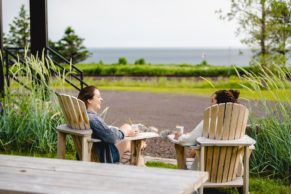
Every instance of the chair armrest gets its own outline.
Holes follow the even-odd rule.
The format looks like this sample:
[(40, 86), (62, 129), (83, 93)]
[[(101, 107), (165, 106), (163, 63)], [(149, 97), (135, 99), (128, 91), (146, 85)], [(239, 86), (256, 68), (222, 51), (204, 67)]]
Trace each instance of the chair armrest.
[(187, 147), (191, 148), (195, 150), (200, 150), (201, 146), (202, 145), (193, 145), (191, 146), (184, 146)]
[(89, 138), (88, 142), (97, 143), (97, 142), (101, 142), (101, 140), (97, 139), (92, 139), (94, 138), (90, 139)]
[(91, 136), (92, 132), (92, 130), (90, 129), (85, 130), (75, 129), (68, 127), (67, 124), (65, 124), (57, 126), (56, 130), (63, 133), (70, 134), (80, 136)]
[(179, 144), (180, 146), (187, 147), (197, 150), (199, 150), (201, 146), (199, 145), (186, 145), (178, 143), (179, 142), (175, 139), (174, 138), (174, 134), (171, 134), (167, 136), (168, 140), (173, 143), (175, 144)]
[(198, 137), (196, 141), (202, 146), (250, 146), (256, 143), (256, 141), (248, 136), (246, 134), (245, 136), (239, 139), (233, 140), (220, 140), (210, 139), (203, 137)]
[(159, 134), (158, 134), (154, 132), (141, 132), (136, 135), (137, 136), (131, 137), (125, 137), (124, 140), (134, 141), (135, 140), (149, 139), (150, 138), (159, 137)]

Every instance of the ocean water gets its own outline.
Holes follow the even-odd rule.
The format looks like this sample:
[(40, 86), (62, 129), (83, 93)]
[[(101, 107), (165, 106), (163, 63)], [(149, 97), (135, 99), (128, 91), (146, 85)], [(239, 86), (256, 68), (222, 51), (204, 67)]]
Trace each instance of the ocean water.
[(229, 48), (231, 49), (210, 49), (196, 48), (190, 49), (180, 48), (92, 48), (88, 50), (93, 54), (89, 58), (82, 62), (85, 63), (98, 62), (101, 60), (106, 64), (116, 63), (120, 57), (125, 57), (129, 63), (134, 63), (134, 61), (141, 58), (145, 59), (146, 63), (157, 64), (198, 64), (205, 59), (210, 65), (221, 66), (221, 65), (228, 66), (234, 64), (238, 66), (248, 66), (252, 55), (251, 50), (247, 49)]

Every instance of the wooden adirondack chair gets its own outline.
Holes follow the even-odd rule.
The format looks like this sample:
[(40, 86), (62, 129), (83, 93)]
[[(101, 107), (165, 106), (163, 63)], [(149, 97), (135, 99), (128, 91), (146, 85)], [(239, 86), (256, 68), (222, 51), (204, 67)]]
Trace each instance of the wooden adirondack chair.
[(75, 145), (77, 153), (80, 159), (84, 161), (93, 161), (98, 162), (99, 160), (98, 155), (92, 149), (93, 142), (99, 142), (100, 140), (95, 139), (91, 139), (92, 129), (91, 131), (85, 104), (84, 102), (72, 96), (62, 94), (58, 94), (58, 100), (65, 118), (66, 124), (57, 127), (58, 137), (57, 153), (57, 157), (63, 159), (65, 158), (66, 142), (66, 135), (71, 135)]
[[(248, 109), (243, 105), (232, 103), (225, 103), (208, 107), (204, 112), (204, 120), (202, 137), (197, 138), (198, 146), (193, 147), (197, 149), (200, 156), (200, 167), (201, 171), (207, 171), (209, 174), (209, 181), (202, 186), (204, 187), (243, 187), (243, 193), (248, 193), (249, 185), (249, 157), (250, 155), (249, 148), (255, 144), (255, 140), (245, 135), (245, 131), (249, 113)], [(178, 165), (181, 168), (185, 168), (185, 160), (184, 147), (176, 143), (175, 146), (177, 155)], [(243, 177), (236, 177), (239, 164), (241, 160), (241, 157), (243, 157), (244, 172)], [(203, 193), (203, 188), (201, 188), (200, 193)], [(173, 141), (173, 135), (169, 139)]]
[[(86, 107), (84, 102), (72, 96), (62, 94), (58, 94), (58, 99), (63, 113), (64, 113), (66, 124), (57, 127), (58, 136), (57, 155), (58, 158), (63, 159), (65, 158), (66, 145), (66, 135), (71, 135), (79, 157), (81, 160), (86, 161), (99, 162), (99, 158), (96, 152), (92, 146), (94, 142), (100, 142), (101, 140), (91, 138), (92, 131), (90, 128), (89, 119), (87, 114)], [(160, 136), (153, 132), (145, 132), (141, 133), (134, 137), (125, 137), (125, 140), (131, 141), (131, 152), (124, 154), (121, 159), (121, 163), (125, 164), (128, 163), (135, 165), (142, 165), (142, 148), (147, 138), (152, 138)]]

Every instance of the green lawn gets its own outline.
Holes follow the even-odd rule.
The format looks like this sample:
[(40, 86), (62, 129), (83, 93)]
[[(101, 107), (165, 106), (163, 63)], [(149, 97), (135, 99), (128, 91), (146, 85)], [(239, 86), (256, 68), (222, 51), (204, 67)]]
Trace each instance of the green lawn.
[[(241, 81), (236, 77), (225, 78), (219, 77), (214, 79), (208, 78), (171, 78), (161, 77), (157, 78), (153, 77), (150, 78), (146, 77), (138, 78), (130, 77), (121, 78), (117, 77), (105, 78), (85, 77), (85, 82), (90, 85), (94, 85), (103, 90), (126, 91), (141, 92), (164, 93), (178, 94), (185, 95), (193, 95), (206, 96), (208, 97), (212, 94), (217, 90), (222, 89), (238, 89), (241, 93), (240, 97), (248, 99), (258, 99), (263, 100), (262, 96), (268, 100), (278, 100), (278, 95), (280, 98), (279, 100), (287, 101), (286, 100), (291, 98), (291, 88), (281, 89), (275, 89), (270, 91), (264, 90), (259, 90), (259, 92), (254, 92), (242, 87), (242, 84), (247, 85), (246, 82)], [(51, 80), (52, 87), (56, 89), (60, 89), (60, 80)], [(63, 89), (73, 88), (67, 84), (65, 84)]]
[[(255, 177), (253, 174), (250, 178), (250, 193), (253, 194), (286, 194), (291, 193), (291, 186), (286, 183), (287, 184), (284, 184), (278, 180), (267, 179), (260, 177)], [(204, 193), (209, 194), (238, 194), (238, 192), (234, 189), (206, 189)], [(167, 168), (173, 169), (177, 169), (177, 166), (175, 165), (163, 163), (161, 162), (150, 161), (146, 163), (146, 166), (150, 167)]]

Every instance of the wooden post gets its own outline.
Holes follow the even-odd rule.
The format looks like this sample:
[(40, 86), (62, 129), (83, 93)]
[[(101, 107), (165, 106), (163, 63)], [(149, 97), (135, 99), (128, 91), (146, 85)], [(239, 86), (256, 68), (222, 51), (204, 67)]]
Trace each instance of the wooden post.
[(58, 132), (58, 136), (57, 151), (57, 158), (61, 159), (65, 159), (66, 147), (66, 134), (59, 131)]
[[(3, 98), (5, 93), (4, 86), (4, 69), (3, 58), (1, 60), (1, 56), (0, 58), (0, 99), (2, 96)], [(3, 57), (3, 23), (2, 12), (3, 14), (2, 9), (2, 0), (0, 0), (0, 52), (2, 56)]]
[(83, 136), (82, 139), (82, 161), (90, 161), (89, 154), (89, 147), (88, 138), (87, 136)]
[(143, 157), (141, 152), (142, 152), (141, 148), (142, 150), (143, 141), (146, 141), (144, 140), (137, 140), (136, 143), (135, 147), (136, 159), (136, 163), (134, 165), (138, 166), (143, 164), (140, 162), (142, 162), (141, 158)]
[(47, 13), (47, 0), (30, 0), (30, 23), (31, 31), (30, 29), (31, 35), (31, 53), (34, 55), (38, 54), (40, 58), (43, 51), (43, 49), (47, 48), (48, 42)]
[(136, 148), (135, 150), (136, 146), (136, 141), (131, 141), (131, 151), (130, 164), (135, 164), (136, 162)]
[[(45, 56), (46, 56), (46, 49), (48, 45), (48, 40), (47, 9), (47, 0), (30, 0), (30, 22), (31, 44), (31, 54), (38, 57), (40, 60), (42, 56), (43, 51)], [(48, 99), (48, 91), (47, 88), (44, 92), (44, 99)], [(39, 80), (38, 82), (39, 77), (37, 74), (37, 78), (38, 79), (34, 80), (35, 84), (40, 84)], [(46, 74), (45, 77), (47, 85), (49, 82), (49, 78)], [(45, 59), (45, 64), (48, 69), (48, 64)]]
[(178, 169), (187, 169), (185, 157), (185, 152), (184, 147), (178, 144), (175, 144), (176, 155), (177, 159), (177, 163)]
[(244, 148), (244, 168), (243, 183), (243, 192), (244, 194), (248, 194), (249, 192), (249, 159), (248, 148), (246, 145)]
[[(201, 146), (201, 148), (200, 155), (201, 153), (200, 158), (200, 169), (201, 171), (205, 171), (205, 166), (204, 168), (205, 163), (204, 165), (205, 160), (204, 162), (205, 152), (205, 147), (203, 146)], [(199, 190), (199, 193), (202, 194), (203, 194), (203, 186), (202, 184)]]

